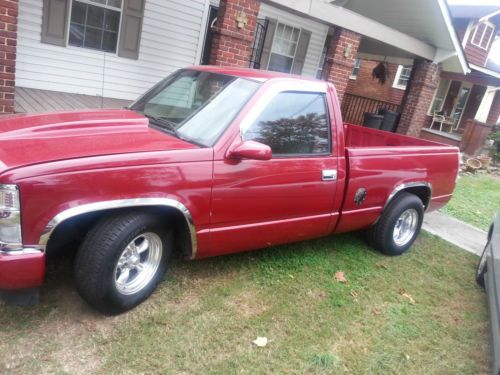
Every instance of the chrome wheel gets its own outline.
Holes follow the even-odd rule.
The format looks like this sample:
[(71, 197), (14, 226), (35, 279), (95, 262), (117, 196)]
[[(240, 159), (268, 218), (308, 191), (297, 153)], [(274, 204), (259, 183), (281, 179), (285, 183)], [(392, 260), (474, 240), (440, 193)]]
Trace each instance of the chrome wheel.
[(116, 288), (121, 294), (128, 295), (134, 294), (140, 291), (148, 285), (154, 277), (158, 269), (161, 262), (163, 247), (161, 238), (156, 233), (150, 232), (146, 232), (134, 238), (125, 248), (119, 258), (115, 268), (115, 284)]
[(397, 220), (393, 232), (393, 237), (394, 243), (398, 246), (403, 246), (410, 242), (416, 232), (419, 220), (418, 212), (415, 209), (411, 208), (404, 211)]

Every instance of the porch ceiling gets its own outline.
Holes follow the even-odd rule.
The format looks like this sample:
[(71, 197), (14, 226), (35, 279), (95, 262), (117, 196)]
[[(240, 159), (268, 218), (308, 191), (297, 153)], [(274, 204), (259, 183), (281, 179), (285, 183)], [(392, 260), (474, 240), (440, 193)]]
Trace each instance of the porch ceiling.
[(451, 22), (451, 17), (445, 0), (374, 0), (270, 0), (272, 2), (315, 18), (327, 23), (349, 29), (363, 35), (363, 39), (359, 52), (373, 59), (382, 59), (386, 57), (413, 59), (419, 57), (442, 63), (445, 70), (460, 73), (467, 73), (468, 67), (462, 49)]

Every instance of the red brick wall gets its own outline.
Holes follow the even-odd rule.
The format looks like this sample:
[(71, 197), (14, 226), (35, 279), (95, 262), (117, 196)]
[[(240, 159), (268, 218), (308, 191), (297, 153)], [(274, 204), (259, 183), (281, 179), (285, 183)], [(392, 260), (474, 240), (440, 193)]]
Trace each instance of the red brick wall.
[(439, 80), (440, 70), (439, 66), (430, 62), (422, 60), (415, 60), (405, 97), (403, 100), (402, 108), (403, 108), (397, 132), (413, 136), (418, 137), (427, 120), (427, 112), (431, 102)]
[(350, 79), (347, 87), (346, 92), (355, 95), (367, 97), (399, 105), (401, 103), (405, 90), (392, 87), (398, 68), (398, 64), (387, 64), (389, 71), (389, 76), (385, 84), (380, 84), (378, 80), (372, 78), (372, 70), (380, 63), (378, 62), (366, 60), (362, 60), (358, 74), (356, 79)]
[(0, 113), (14, 113), (14, 96), (15, 74), (17, 33), (18, 0), (0, 0)]
[[(325, 61), (324, 74), (327, 80), (335, 85), (339, 101), (341, 103), (349, 81), (349, 77), (355, 62), (355, 58), (360, 42), (361, 36), (355, 32), (337, 27), (334, 31), (327, 52)], [(351, 49), (347, 57), (346, 55), (347, 49)]]
[(500, 91), (497, 91), (494, 98), (489, 114), (487, 118), (487, 124), (496, 124), (499, 118), (500, 114)]
[[(214, 65), (218, 65), (242, 67), (248, 67), (251, 53), (251, 49), (254, 37), (254, 33), (256, 26), (256, 21), (260, 6), (260, 2), (256, 0), (221, 0), (217, 16), (217, 23), (211, 49), (210, 64)], [(246, 15), (247, 23), (243, 28), (239, 28), (236, 19), (240, 16), (243, 11)]]

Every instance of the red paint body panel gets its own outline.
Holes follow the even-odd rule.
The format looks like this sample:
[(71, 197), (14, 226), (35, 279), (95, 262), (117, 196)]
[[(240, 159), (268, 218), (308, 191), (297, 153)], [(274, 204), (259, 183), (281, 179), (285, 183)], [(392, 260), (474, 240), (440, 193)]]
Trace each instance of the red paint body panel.
[(27, 288), (41, 285), (43, 282), (45, 271), (45, 255), (42, 253), (33, 253), (35, 254), (12, 255), (8, 255), (0, 254), (0, 290), (9, 290)]
[[(260, 96), (276, 82), (304, 79), (276, 73), (234, 68), (198, 67), (196, 69), (233, 75), (265, 82), (212, 148), (203, 148), (184, 141), (150, 127), (146, 118), (130, 110), (109, 110), (31, 115), (5, 116), (0, 121), (0, 184), (15, 184), (19, 186), (22, 211), (22, 233), (24, 246), (36, 246), (47, 224), (61, 211), (84, 204), (110, 200), (161, 197), (179, 201), (189, 210), (195, 226), (198, 258), (253, 249), (359, 229), (372, 225), (380, 215), (391, 192), (400, 184), (417, 181), (431, 183), (433, 197), (429, 209), (438, 208), (449, 200), (454, 187), (458, 164), (458, 149), (423, 140), (342, 123), (334, 86), (325, 82), (333, 141), (331, 154), (311, 157), (273, 158), (269, 160), (231, 160), (226, 157), (227, 150), (237, 142), (241, 142), (239, 127)], [(0, 255), (0, 288), (20, 288), (38, 286), (43, 280), (44, 258), (41, 252), (39, 257)], [(354, 195), (361, 186), (367, 190), (366, 200), (359, 206), (354, 205)], [(324, 169), (337, 171), (337, 180), (321, 181)]]
[(129, 110), (105, 110), (101, 111), (65, 112), (50, 114), (24, 115), (15, 115), (1, 121), (0, 134), (0, 159), (3, 165), (0, 164), (0, 170), (53, 161), (95, 156), (155, 151), (198, 148), (193, 145), (149, 127), (149, 120), (141, 115)]
[[(336, 169), (338, 160), (330, 155), (325, 157), (305, 158), (291, 158), (273, 159), (268, 161), (244, 160), (235, 163), (217, 159), (214, 164), (214, 182), (212, 198), (211, 243), (209, 256), (264, 247), (286, 242), (286, 238), (298, 240), (328, 235), (333, 213), (337, 213), (339, 207), (334, 207), (334, 199), (336, 192), (337, 181), (321, 181), (322, 169)], [(288, 234), (294, 232), (294, 237)]]

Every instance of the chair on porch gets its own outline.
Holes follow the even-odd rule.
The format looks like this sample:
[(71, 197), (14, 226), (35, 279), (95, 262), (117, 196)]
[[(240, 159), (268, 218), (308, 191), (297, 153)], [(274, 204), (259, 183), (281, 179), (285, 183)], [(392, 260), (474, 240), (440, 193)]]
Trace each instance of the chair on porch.
[(454, 117), (449, 117), (442, 111), (436, 111), (433, 113), (433, 117), (432, 122), (429, 128), (429, 129), (433, 129), (432, 128), (435, 123), (439, 124), (439, 131), (443, 132), (443, 126), (446, 125), (450, 127), (449, 129), (449, 133), (451, 133), (457, 128), (456, 123), (458, 123)]

